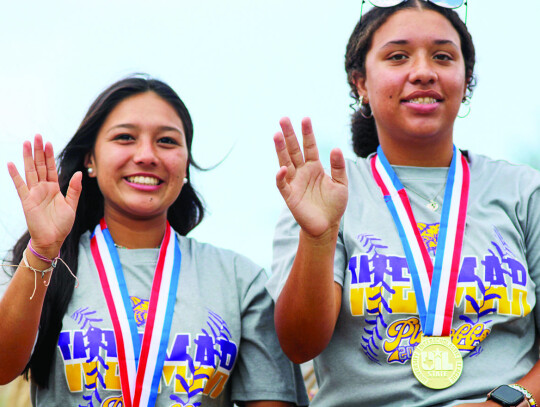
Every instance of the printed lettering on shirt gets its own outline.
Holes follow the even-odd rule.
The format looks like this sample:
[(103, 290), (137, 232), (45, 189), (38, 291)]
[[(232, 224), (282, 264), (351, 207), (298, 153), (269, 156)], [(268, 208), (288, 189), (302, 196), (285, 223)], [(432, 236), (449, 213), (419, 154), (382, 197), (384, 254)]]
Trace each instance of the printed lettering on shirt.
[[(226, 323), (219, 315), (209, 310), (205, 326), (197, 335), (186, 333), (171, 333), (171, 338), (164, 364), (159, 393), (165, 388), (169, 389), (171, 406), (199, 406), (203, 396), (215, 398), (221, 394), (236, 362), (238, 347), (232, 339)], [(61, 331), (58, 346), (64, 365), (64, 370), (67, 386), (71, 392), (81, 392), (82, 406), (119, 407), (123, 405), (122, 397), (118, 394), (121, 389), (116, 344), (113, 329), (101, 329), (103, 319), (98, 317), (96, 311), (88, 308), (80, 308), (70, 317), (77, 322), (80, 329)], [(149, 301), (131, 296), (135, 319), (138, 326), (143, 326), (146, 322)], [(138, 332), (142, 342), (143, 332)]]
[[(382, 240), (371, 234), (366, 234), (356, 237), (364, 252), (350, 258), (348, 264), (350, 308), (352, 316), (363, 316), (366, 325), (361, 338), (362, 349), (366, 356), (375, 363), (404, 363), (410, 360), (413, 350), (421, 340), (422, 332), (419, 321), (415, 294), (405, 256), (388, 254), (388, 248)], [(494, 228), (493, 238), (482, 257), (466, 256), (462, 258), (455, 300), (456, 311), (451, 335), (453, 343), (472, 358), (482, 351), (480, 344), (489, 335), (493, 314), (522, 317), (530, 313), (535, 300), (528, 297), (527, 291), (528, 275), (525, 265), (515, 256), (498, 230)], [(436, 250), (439, 224), (418, 223), (418, 227), (430, 255), (434, 257)]]

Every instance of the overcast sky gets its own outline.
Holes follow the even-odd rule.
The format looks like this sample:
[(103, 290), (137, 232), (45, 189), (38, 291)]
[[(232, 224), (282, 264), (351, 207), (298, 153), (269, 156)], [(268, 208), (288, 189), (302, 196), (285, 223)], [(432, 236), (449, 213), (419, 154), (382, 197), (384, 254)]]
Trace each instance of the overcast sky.
[[(169, 83), (179, 94), (191, 112), (194, 123), (194, 156), (202, 166), (212, 166), (230, 153), (224, 162), (212, 171), (193, 174), (193, 182), (207, 203), (208, 217), (192, 234), (196, 238), (241, 252), (267, 268), (270, 264), (273, 227), (283, 205), (274, 181), (278, 166), (273, 149), (272, 136), (278, 129), (278, 118), (288, 115), (298, 127), (301, 117), (311, 116), (323, 159), (327, 164), (329, 151), (336, 146), (341, 147), (347, 157), (351, 157), (349, 122), (351, 100), (343, 67), (345, 44), (359, 16), (360, 1), (272, 0), (216, 1), (172, 0), (168, 1), (116, 0), (50, 0), (46, 2), (3, 2), (0, 17), (1, 82), (0, 87), (0, 183), (2, 190), (0, 209), (0, 254), (5, 252), (26, 228), (19, 201), (6, 169), (6, 162), (13, 160), (22, 169), (21, 143), (39, 132), (60, 151), (72, 136), (91, 102), (109, 84), (131, 73), (146, 72)], [(472, 100), (470, 116), (456, 121), (455, 138), (457, 147), (516, 162), (540, 162), (540, 54), (538, 50), (540, 1), (469, 0), (468, 25), (476, 45), (478, 85)]]

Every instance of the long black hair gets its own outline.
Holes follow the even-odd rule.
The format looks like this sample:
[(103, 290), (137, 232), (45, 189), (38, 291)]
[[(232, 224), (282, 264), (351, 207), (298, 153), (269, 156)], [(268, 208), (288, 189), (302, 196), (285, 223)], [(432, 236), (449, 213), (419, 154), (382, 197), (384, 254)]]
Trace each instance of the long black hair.
[[(441, 14), (449, 21), (456, 30), (461, 40), (461, 50), (464, 57), (468, 96), (469, 98), (476, 83), (474, 75), (475, 55), (475, 48), (470, 34), (467, 27), (454, 10), (438, 6), (428, 1), (409, 0), (392, 7), (375, 7), (365, 14), (357, 24), (347, 44), (345, 59), (345, 69), (347, 73), (348, 82), (351, 88), (350, 94), (358, 104), (359, 97), (355, 82), (358, 76), (366, 77), (365, 64), (367, 54), (371, 47), (373, 35), (388, 19), (392, 15), (400, 10), (410, 8), (416, 8), (432, 10)], [(375, 121), (372, 116), (368, 118), (361, 115), (360, 106), (352, 115), (351, 125), (353, 150), (359, 157), (366, 157), (377, 150), (379, 143)]]
[[(65, 195), (71, 178), (76, 171), (83, 171), (82, 190), (73, 227), (63, 244), (60, 253), (61, 257), (75, 273), (77, 272), (79, 249), (79, 241), (82, 234), (94, 228), (104, 214), (104, 201), (95, 178), (90, 178), (86, 172), (85, 159), (93, 149), (99, 130), (109, 114), (120, 102), (132, 96), (147, 92), (153, 92), (162, 98), (174, 108), (183, 124), (188, 151), (189, 163), (186, 176), (189, 180), (189, 167), (201, 168), (194, 162), (191, 152), (193, 133), (193, 125), (188, 110), (174, 90), (162, 81), (150, 78), (146, 75), (139, 74), (118, 81), (102, 92), (92, 104), (75, 134), (58, 157), (59, 184), (61, 192)], [(53, 274), (45, 297), (39, 325), (39, 333), (33, 354), (24, 372), (27, 378), (29, 371), (33, 380), (39, 387), (48, 387), (50, 373), (62, 324), (63, 318), (73, 294), (75, 281), (60, 262)], [(186, 235), (201, 222), (204, 215), (204, 205), (189, 181), (183, 187), (179, 196), (168, 210), (167, 218), (172, 227), (182, 235)], [(28, 243), (30, 236), (27, 231), (17, 242), (12, 249), (11, 259), (13, 264), (19, 264), (22, 258), (22, 254)]]

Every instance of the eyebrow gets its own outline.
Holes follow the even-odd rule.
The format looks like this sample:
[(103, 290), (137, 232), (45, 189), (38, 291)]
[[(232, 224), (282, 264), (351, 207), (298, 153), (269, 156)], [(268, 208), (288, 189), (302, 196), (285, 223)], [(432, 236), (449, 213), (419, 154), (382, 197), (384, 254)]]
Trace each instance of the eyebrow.
[[(395, 41), (390, 41), (381, 47), (383, 49), (392, 45), (406, 45), (410, 43), (410, 41), (406, 40), (393, 40)], [(448, 44), (451, 45), (457, 49), (459, 49), (459, 48), (454, 42), (450, 40), (441, 39), (437, 39), (432, 42), (436, 45), (444, 45)]]
[[(133, 124), (127, 123), (122, 123), (124, 124), (119, 124), (112, 127), (107, 130), (107, 132), (110, 132), (114, 130), (119, 128), (132, 129), (137, 129), (138, 127), (139, 126)], [(173, 131), (179, 133), (179, 134), (184, 135), (184, 133), (179, 129), (175, 127), (167, 126), (159, 126), (158, 129), (159, 132)]]

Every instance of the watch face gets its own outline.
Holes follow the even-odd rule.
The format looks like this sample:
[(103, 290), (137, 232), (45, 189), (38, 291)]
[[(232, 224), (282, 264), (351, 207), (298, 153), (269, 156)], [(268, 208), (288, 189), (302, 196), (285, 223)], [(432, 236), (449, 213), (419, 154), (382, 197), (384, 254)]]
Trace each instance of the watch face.
[(505, 385), (504, 385), (495, 389), (491, 394), (491, 399), (500, 403), (504, 406), (515, 406), (519, 404), (523, 400), (525, 396), (521, 392), (510, 387)]

